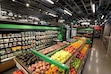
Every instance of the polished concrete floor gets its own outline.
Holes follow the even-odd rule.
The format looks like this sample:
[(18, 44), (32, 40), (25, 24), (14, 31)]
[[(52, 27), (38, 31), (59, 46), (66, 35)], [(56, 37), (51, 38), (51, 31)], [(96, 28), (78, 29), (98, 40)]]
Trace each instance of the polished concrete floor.
[(102, 42), (100, 39), (94, 39), (94, 41), (90, 56), (88, 58), (83, 71), (83, 74), (111, 74), (111, 57), (107, 57), (106, 54), (107, 52), (105, 51), (107, 51)]

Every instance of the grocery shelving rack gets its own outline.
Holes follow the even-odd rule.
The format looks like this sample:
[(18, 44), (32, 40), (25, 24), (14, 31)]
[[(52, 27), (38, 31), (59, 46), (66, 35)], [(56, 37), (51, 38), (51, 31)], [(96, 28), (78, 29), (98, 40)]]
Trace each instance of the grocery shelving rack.
[[(21, 33), (20, 36), (18, 35), (20, 37), (22, 37), (22, 31), (23, 33), (27, 33), (27, 31), (29, 32), (36, 32), (34, 30), (38, 31), (39, 29), (39, 33), (41, 30), (41, 32), (48, 31), (61, 31), (61, 28), (60, 28), (56, 26), (48, 26), (44, 25), (46, 26), (36, 25), (38, 26), (27, 24), (29, 25), (25, 24), (17, 23), (12, 23), (12, 24), (8, 22), (7, 23), (1, 22), (0, 27), (0, 31), (4, 33), (8, 32), (9, 34), (10, 32), (17, 33)], [(35, 55), (39, 57), (43, 60), (48, 62), (52, 64), (54, 64), (60, 68), (64, 69), (67, 74), (69, 73), (69, 67), (71, 59), (73, 59), (73, 56), (74, 58), (77, 54), (84, 46), (87, 42), (89, 40), (86, 40), (80, 47), (76, 49), (76, 51), (66, 60), (67, 61), (62, 64), (54, 60), (50, 59), (50, 56), (61, 50), (62, 50), (70, 45), (72, 43), (63, 46), (60, 48), (49, 53), (45, 55), (41, 54), (42, 53), (36, 52), (41, 49), (42, 49), (44, 48), (43, 47), (38, 49), (38, 47), (36, 48), (37, 47), (33, 48), (35, 47), (31, 48), (26, 48), (26, 51), (30, 51), (31, 49), (31, 52)], [(14, 62), (15, 61), (18, 68), (23, 70), (26, 74), (29, 74), (29, 72), (27, 68), (22, 64), (24, 63), (22, 63), (16, 58), (14, 57), (16, 56), (11, 56), (13, 57), (7, 58), (0, 63), (0, 65), (6, 61), (14, 58)], [(88, 55), (89, 50), (88, 50), (84, 58), (81, 63), (79, 68), (77, 72), (77, 74), (81, 74), (82, 69), (80, 68), (83, 67), (84, 63), (86, 60), (87, 55)], [(45, 48), (49, 47), (50, 46), (52, 45), (48, 45), (44, 47)], [(21, 39), (21, 45), (25, 44), (23, 43), (22, 42), (22, 38)], [(30, 36), (34, 36), (36, 34), (34, 33), (34, 35), (31, 34)], [(42, 39), (37, 39), (37, 41), (40, 40), (40, 43)], [(25, 51), (21, 51), (21, 53), (25, 53)], [(15, 36), (12, 36), (16, 38), (17, 38), (16, 34)], [(78, 40), (74, 40), (74, 42), (78, 41), (79, 39)], [(17, 51), (13, 51), (16, 52), (21, 50), (15, 50)], [(35, 38), (34, 40), (36, 40)]]
[[(12, 42), (13, 42), (14, 39), (15, 39), (15, 43), (17, 40), (20, 39), (21, 44), (18, 45), (18, 46), (23, 46), (23, 43), (22, 43), (23, 41), (22, 41), (22, 32), (26, 33), (28, 31), (30, 33), (30, 32), (60, 31), (60, 28), (58, 26), (47, 26), (47, 25), (34, 25), (34, 24), (31, 24), (30, 23), (28, 24), (27, 23), (25, 24), (25, 23), (18, 23), (18, 22), (13, 22), (13, 21), (3, 21), (3, 20), (0, 20), (0, 33), (1, 33), (1, 36), (0, 37), (1, 37), (1, 40), (8, 39), (10, 40), (12, 38)], [(12, 52), (11, 48), (12, 46), (10, 46), (10, 50), (11, 50), (11, 52), (8, 53), (5, 53), (5, 54), (0, 54), (0, 62), (2, 62), (0, 63), (0, 66), (3, 62), (5, 66), (5, 62), (7, 62), (9, 60), (13, 59), (16, 55), (14, 56), (14, 53), (18, 54), (18, 51), (19, 53), (22, 53), (26, 51), (22, 51), (22, 50), (15, 50)], [(47, 42), (48, 44), (46, 44), (46, 46), (43, 47), (42, 45), (41, 48), (39, 47), (39, 48), (38, 47), (35, 47), (38, 50), (42, 49), (52, 45), (53, 43)], [(54, 37), (48, 36), (48, 34), (47, 34), (47, 37), (45, 37), (43, 39), (45, 38), (46, 39), (47, 38), (47, 39), (54, 39), (54, 38), (57, 38), (57, 36)], [(40, 44), (43, 44), (43, 42), (42, 42), (42, 38), (39, 39), (31, 39), (36, 41), (40, 41)], [(4, 52), (8, 51), (5, 48), (7, 48), (6, 46), (5, 48), (4, 47), (0, 49), (3, 50)], [(2, 60), (1, 57), (2, 57), (2, 55), (6, 55), (6, 57), (8, 57), (8, 58), (6, 58)], [(9, 36), (4, 37), (3, 35), (5, 33), (5, 34), (12, 34)], [(13, 56), (10, 57), (8, 57), (8, 54), (12, 53)], [(12, 43), (9, 41), (6, 43), (9, 44)], [(30, 37), (33, 36), (33, 35), (30, 34)], [(28, 48), (28, 49), (34, 49), (34, 48)], [(17, 44), (14, 45), (14, 46), (17, 46)], [(56, 34), (57, 35), (57, 33), (55, 33), (54, 35)], [(36, 38), (36, 35), (34, 36)], [(4, 44), (4, 41), (1, 44), (3, 43)], [(26, 40), (29, 41), (29, 40)], [(17, 35), (18, 34), (18, 36)], [(21, 48), (22, 49), (22, 47)], [(4, 50), (3, 49), (4, 48)], [(15, 35), (14, 34), (15, 34)], [(13, 35), (14, 35), (14, 36)], [(39, 44), (38, 44), (39, 45)], [(8, 47), (9, 48), (9, 47)], [(37, 48), (38, 48), (38, 49)], [(4, 51), (5, 50), (5, 51)], [(2, 66), (1, 67), (2, 67)], [(1, 72), (1, 71), (0, 72)]]
[(93, 43), (94, 33), (94, 29), (92, 28), (77, 28), (77, 36), (86, 37), (90, 39), (91, 41), (91, 47)]

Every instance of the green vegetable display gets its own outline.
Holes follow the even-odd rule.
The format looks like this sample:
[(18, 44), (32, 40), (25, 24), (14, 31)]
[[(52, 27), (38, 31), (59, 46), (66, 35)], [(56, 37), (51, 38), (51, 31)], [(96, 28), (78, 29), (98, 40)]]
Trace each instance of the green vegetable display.
[(81, 61), (80, 59), (76, 58), (74, 58), (71, 63), (71, 66), (75, 69), (73, 70), (77, 71), (80, 65)]

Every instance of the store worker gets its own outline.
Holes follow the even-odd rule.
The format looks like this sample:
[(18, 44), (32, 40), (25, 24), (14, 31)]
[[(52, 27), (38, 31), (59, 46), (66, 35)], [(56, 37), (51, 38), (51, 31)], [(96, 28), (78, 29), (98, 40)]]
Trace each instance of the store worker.
[(70, 27), (67, 23), (67, 25), (65, 25), (66, 30), (67, 28), (66, 35), (66, 41), (69, 41), (70, 43)]

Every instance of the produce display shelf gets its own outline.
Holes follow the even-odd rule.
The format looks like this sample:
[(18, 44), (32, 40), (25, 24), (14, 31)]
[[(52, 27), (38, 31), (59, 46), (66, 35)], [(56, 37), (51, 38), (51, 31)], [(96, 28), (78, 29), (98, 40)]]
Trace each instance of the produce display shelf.
[(56, 53), (56, 52), (61, 50), (66, 47), (70, 45), (71, 44), (67, 44), (58, 49), (48, 54), (46, 54), (46, 56), (50, 56)]
[(16, 57), (14, 56), (1, 60), (1, 62), (4, 62), (12, 59)]
[[(25, 67), (23, 63), (20, 61), (18, 60), (20, 59), (14, 58), (14, 62), (15, 61), (18, 68), (24, 70), (22, 71), (26, 74), (30, 74), (29, 69), (28, 71), (27, 67)], [(63, 63), (62, 65), (64, 67), (66, 67), (66, 70), (68, 66), (65, 66)], [(49, 60), (51, 60), (50, 57)], [(66, 45), (65, 44), (65, 46), (66, 46)]]
[(44, 55), (40, 53), (35, 50), (31, 50), (33, 54), (34, 54), (39, 57), (43, 60), (50, 63), (51, 64), (53, 64), (66, 71), (70, 69), (69, 68), (67, 65), (63, 64), (60, 63)]
[[(47, 55), (57, 50), (58, 50), (60, 49), (57, 49), (53, 50), (43, 55)], [(39, 53), (42, 49), (38, 51)], [(51, 45), (47, 46), (46, 48), (50, 46)], [(65, 45), (61, 47), (67, 46)], [(44, 50), (44, 49), (43, 48), (43, 50)]]
[(48, 47), (52, 45), (48, 45), (40, 48), (34, 49), (38, 51)]
[[(55, 51), (57, 52), (57, 51), (61, 50), (70, 45), (70, 44), (65, 45), (60, 48), (57, 50), (54, 51), (53, 52), (53, 53), (51, 51), (51, 54), (50, 53), (49, 51), (49, 54), (44, 55), (40, 53), (35, 50), (31, 50), (32, 53), (39, 57), (43, 60), (50, 63), (50, 64), (54, 64), (60, 68), (64, 69), (67, 73), (68, 74), (69, 72), (69, 66), (71, 59), (77, 55), (78, 51), (79, 51), (85, 46), (86, 42), (85, 40), (82, 45), (78, 48), (77, 49), (75, 52), (76, 53), (72, 53), (74, 54), (67, 60), (68, 61), (64, 63), (66, 64), (62, 64), (48, 57), (49, 56), (51, 55), (55, 53)], [(30, 74), (29, 69), (28, 71), (27, 67), (25, 67), (21, 61), (18, 60), (20, 59), (14, 58), (14, 62), (15, 61), (18, 68), (23, 70), (25, 74)], [(77, 74), (80, 74), (81, 70), (82, 72), (82, 67), (85, 62), (84, 62), (84, 58), (85, 60), (87, 53), (88, 55), (88, 51), (86, 51), (86, 54), (83, 58), (83, 60), (82, 60), (78, 70), (77, 69)]]
[[(76, 39), (71, 39), (71, 43), (78, 41)], [(78, 40), (80, 40), (78, 39)]]
[(86, 60), (88, 56), (87, 56), (90, 50), (90, 47), (89, 49), (90, 46), (87, 48), (87, 50), (83, 58), (77, 71), (77, 74), (81, 74), (81, 70), (82, 71), (84, 66), (82, 65), (84, 65)]
[(14, 58), (14, 60), (18, 69), (20, 69), (26, 74), (30, 74), (29, 70), (23, 65), (23, 63), (16, 58)]
[(75, 54), (74, 52), (70, 58), (69, 56), (69, 59), (64, 63), (69, 66), (71, 59), (77, 55), (78, 51), (79, 51), (83, 48), (86, 43), (86, 41), (84, 41), (84, 42), (77, 50), (76, 48)]

